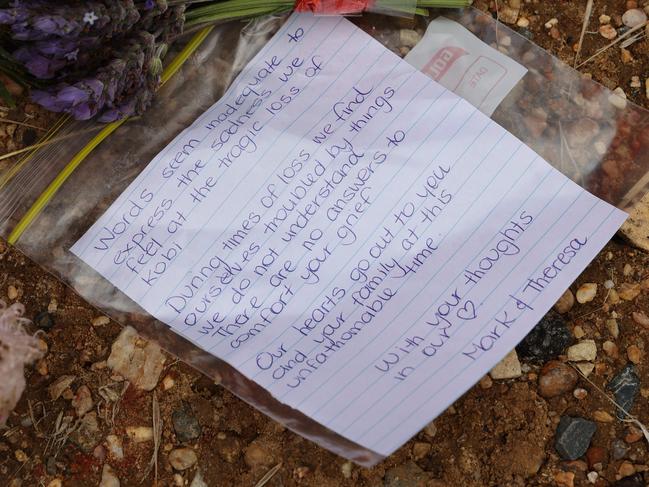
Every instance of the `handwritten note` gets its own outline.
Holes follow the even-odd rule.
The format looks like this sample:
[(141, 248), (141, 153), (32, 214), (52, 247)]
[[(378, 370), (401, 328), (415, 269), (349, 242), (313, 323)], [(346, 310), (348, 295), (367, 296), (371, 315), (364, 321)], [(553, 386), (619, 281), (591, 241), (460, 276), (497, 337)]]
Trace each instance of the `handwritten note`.
[(280, 399), (342, 435), (383, 455), (391, 453), (443, 410), (505, 355), (536, 323), (620, 226), (626, 216), (569, 181), (522, 143), (475, 108), (406, 63), (343, 18), (293, 15), (238, 77), (224, 96), (162, 151), (71, 250), (140, 305), (196, 345), (225, 360)]

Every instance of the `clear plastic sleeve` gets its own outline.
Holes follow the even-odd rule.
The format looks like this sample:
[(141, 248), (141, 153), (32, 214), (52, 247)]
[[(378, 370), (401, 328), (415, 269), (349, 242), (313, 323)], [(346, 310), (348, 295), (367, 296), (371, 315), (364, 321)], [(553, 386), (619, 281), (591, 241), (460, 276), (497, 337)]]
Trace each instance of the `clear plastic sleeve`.
[[(5, 237), (11, 236), (20, 250), (64, 281), (89, 302), (121, 323), (134, 326), (139, 332), (206, 375), (218, 380), (233, 393), (289, 428), (326, 448), (365, 466), (370, 466), (382, 460), (381, 455), (351, 442), (276, 400), (266, 391), (217, 358), (197, 348), (152, 317), (68, 250), (102, 214), (157, 153), (196, 118), (216, 101), (246, 64), (273, 34), (287, 17), (264, 17), (248, 23), (232, 23), (215, 28), (177, 75), (158, 92), (151, 107), (143, 116), (125, 123), (90, 153), (42, 208), (32, 208), (41, 194), (97, 132), (98, 126), (90, 122), (70, 122), (57, 134), (58, 142), (46, 145), (29, 159), (6, 168), (0, 178), (0, 230)], [(568, 176), (599, 197), (625, 210), (644, 195), (649, 165), (649, 112), (623, 99), (562, 63), (527, 39), (475, 9), (439, 12), (459, 22), (488, 44), (494, 45), (528, 69), (527, 73), (494, 112), (493, 118)], [(403, 55), (400, 32), (404, 25), (423, 33), (427, 20), (419, 18), (413, 21), (365, 14), (354, 19), (357, 24), (394, 52)], [(37, 216), (17, 234), (15, 227), (30, 210)], [(505, 35), (512, 42), (501, 43)]]

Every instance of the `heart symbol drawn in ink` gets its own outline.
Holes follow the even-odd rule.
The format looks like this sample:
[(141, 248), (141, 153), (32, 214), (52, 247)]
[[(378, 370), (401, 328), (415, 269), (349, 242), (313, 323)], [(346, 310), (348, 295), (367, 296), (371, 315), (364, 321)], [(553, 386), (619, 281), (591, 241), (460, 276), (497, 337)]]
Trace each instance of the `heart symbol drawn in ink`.
[(475, 319), (477, 317), (474, 303), (470, 300), (467, 300), (464, 305), (464, 306), (458, 309), (456, 314), (458, 318), (462, 319), (467, 321)]

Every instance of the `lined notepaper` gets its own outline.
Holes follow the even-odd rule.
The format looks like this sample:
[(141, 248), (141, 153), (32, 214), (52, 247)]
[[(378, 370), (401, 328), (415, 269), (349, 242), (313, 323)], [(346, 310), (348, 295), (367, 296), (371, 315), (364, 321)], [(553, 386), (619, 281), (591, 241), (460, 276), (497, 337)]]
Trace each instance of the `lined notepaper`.
[(520, 141), (469, 104), (406, 63), (344, 18), (293, 15), (237, 78), (225, 95), (162, 151), (71, 250), (150, 313), (201, 348), (225, 360), (281, 400), (356, 443), (387, 456), (467, 390), (524, 337), (621, 225), (626, 216), (565, 178)]

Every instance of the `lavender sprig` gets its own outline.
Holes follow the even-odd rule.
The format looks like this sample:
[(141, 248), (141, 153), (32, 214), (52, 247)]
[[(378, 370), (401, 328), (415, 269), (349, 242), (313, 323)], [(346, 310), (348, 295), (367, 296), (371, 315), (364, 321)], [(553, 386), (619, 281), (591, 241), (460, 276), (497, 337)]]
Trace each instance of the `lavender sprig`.
[(85, 37), (80, 39), (56, 39), (26, 43), (13, 52), (13, 57), (22, 64), (35, 77), (41, 79), (51, 79), (58, 75), (67, 67), (83, 66), (90, 67), (99, 59), (104, 59), (108, 50), (98, 37)]
[(86, 120), (98, 115), (102, 121), (110, 121), (144, 111), (150, 103), (152, 95), (159, 82), (160, 72), (157, 68), (159, 61), (154, 63), (158, 51), (152, 34), (142, 32), (128, 39), (110, 62), (97, 70), (94, 76), (84, 78), (74, 83), (61, 83), (51, 88), (32, 91), (32, 97), (35, 102), (52, 111), (68, 113), (77, 119)]
[(0, 24), (10, 25), (12, 38), (21, 41), (31, 41), (48, 40), (54, 38), (74, 39), (88, 34), (105, 39), (127, 32), (140, 18), (139, 12), (132, 0), (91, 0), (83, 2), (62, 2), (38, 0), (14, 0), (11, 9), (0, 9)]

